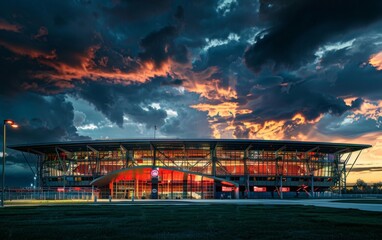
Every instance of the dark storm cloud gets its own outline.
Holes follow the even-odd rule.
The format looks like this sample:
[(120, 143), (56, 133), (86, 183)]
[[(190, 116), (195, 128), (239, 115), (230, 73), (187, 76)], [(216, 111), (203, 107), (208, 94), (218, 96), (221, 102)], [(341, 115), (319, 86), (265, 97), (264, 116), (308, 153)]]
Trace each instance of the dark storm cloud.
[[(6, 54), (1, 54), (2, 65), (7, 67), (2, 69), (5, 75), (10, 77), (13, 81), (8, 82), (12, 85), (11, 90), (20, 91), (24, 89), (29, 90), (35, 90), (47, 93), (51, 93), (56, 92), (63, 88), (72, 87), (71, 83), (67, 81), (68, 77), (63, 76), (57, 79), (58, 71), (65, 69), (80, 69), (84, 67), (84, 60), (86, 61), (89, 48), (100, 42), (96, 34), (97, 27), (87, 24), (96, 20), (91, 11), (87, 11), (82, 2), (60, 2), (54, 3), (50, 1), (44, 1), (37, 4), (27, 1), (21, 2), (9, 2), (2, 4), (0, 9), (1, 15), (16, 22), (21, 22), (22, 27), (21, 31), (14, 34), (4, 31), (0, 31), (0, 51)], [(64, 19), (61, 24), (57, 26), (55, 19)], [(73, 78), (76, 77), (72, 70)], [(40, 14), (42, 10), (45, 14)]]
[(250, 129), (246, 128), (246, 126), (245, 125), (241, 123), (237, 123), (233, 134), (234, 134), (235, 137), (241, 139), (247, 139), (249, 136)]
[(185, 35), (193, 39), (194, 42), (204, 41), (206, 37), (209, 38), (223, 38), (229, 33), (239, 33), (246, 29), (254, 26), (259, 23), (257, 14), (258, 6), (258, 2), (250, 0), (237, 1), (233, 4), (227, 5), (222, 9), (218, 10), (219, 3), (223, 2), (217, 0), (215, 1), (209, 1), (209, 5), (202, 1), (185, 1), (180, 5), (185, 9), (184, 14), (184, 27)]
[[(178, 21), (173, 15), (180, 10), (173, 7), (168, 11), (169, 1), (158, 4), (135, 2), (89, 2), (85, 1), (61, 2), (57, 5), (49, 1), (42, 4), (47, 13), (34, 18), (34, 14), (38, 14), (40, 9), (36, 9), (34, 5), (28, 8), (29, 3), (25, 3), (20, 9), (13, 3), (6, 4), (2, 10), (9, 19), (15, 19), (23, 23), (22, 31), (17, 32), (9, 31), (0, 31), (0, 51), (4, 51), (9, 56), (2, 59), (9, 64), (10, 58), (14, 64), (24, 64), (22, 75), (17, 77), (18, 82), (15, 86), (49, 94), (75, 87), (73, 82), (89, 79), (113, 82), (120, 79), (124, 81), (141, 82), (148, 80), (150, 76), (145, 76), (143, 71), (151, 71), (150, 64), (157, 68), (169, 64), (168, 60), (182, 64), (189, 63), (188, 50), (185, 44), (178, 40), (180, 32)], [(141, 13), (144, 21), (161, 12), (170, 17), (166, 24), (162, 23), (148, 28), (143, 27), (137, 28), (135, 20), (123, 19), (126, 13), (129, 17), (131, 11)], [(127, 28), (121, 28), (108, 26), (108, 15), (118, 10), (122, 13), (113, 15), (120, 23), (124, 21)], [(166, 72), (160, 72), (162, 77)], [(106, 11), (108, 8), (111, 12)]]
[[(366, 29), (359, 38), (355, 33), (341, 36), (347, 43), (342, 46), (343, 42), (330, 45), (328, 49), (323, 48), (320, 57), (316, 56), (317, 65), (308, 66), (301, 70), (290, 74), (286, 72), (276, 75), (272, 72), (263, 69), (252, 82), (252, 88), (247, 88), (248, 84), (239, 84), (238, 93), (243, 95), (251, 91), (250, 98), (246, 96), (247, 101), (246, 106), (254, 110), (252, 114), (238, 116), (237, 120), (250, 120), (254, 122), (261, 122), (265, 120), (286, 120), (285, 125), (292, 126), (287, 122), (297, 113), (301, 113), (309, 120), (313, 120), (322, 114), (326, 115), (318, 123), (290, 127), (293, 131), (289, 133), (285, 130), (284, 137), (293, 136), (293, 132), (301, 132), (308, 133), (309, 129), (305, 129), (308, 125), (310, 128), (315, 124), (317, 131), (326, 135), (350, 137), (356, 137), (369, 132), (379, 131), (378, 127), (380, 120), (366, 116), (359, 115), (351, 117), (354, 112), (361, 108), (364, 102), (372, 100), (376, 101), (380, 100), (380, 93), (382, 89), (381, 80), (381, 72), (368, 64), (369, 57), (382, 49), (376, 44), (379, 40), (374, 30)], [(344, 99), (355, 98), (352, 102), (345, 104)], [(348, 117), (355, 118), (353, 123), (344, 119)], [(363, 114), (374, 114), (363, 111)], [(381, 25), (376, 23), (375, 27)], [(378, 115), (378, 111), (374, 115)]]
[[(380, 93), (382, 90), (382, 83), (379, 79), (382, 77), (382, 73), (368, 63), (370, 57), (374, 54), (382, 50), (382, 48), (376, 42), (381, 41), (374, 31), (367, 31), (358, 39), (354, 41), (351, 47), (326, 52), (320, 60), (320, 70), (313, 69), (311, 72), (304, 74), (305, 81), (309, 87), (318, 91), (325, 92), (334, 96), (345, 97), (352, 97), (366, 99), (376, 100), (380, 99)], [(381, 26), (381, 24), (377, 24), (375, 27)]]
[(152, 18), (156, 16), (164, 14), (168, 14), (168, 11), (171, 10), (171, 4), (175, 1), (169, 0), (161, 0), (163, 1), (149, 0), (144, 1), (138, 0), (124, 0), (120, 1), (116, 1), (108, 3), (104, 7), (104, 11), (109, 14), (112, 19), (117, 23), (120, 23), (122, 19), (129, 22), (134, 21), (143, 20), (147, 18)]
[(364, 102), (365, 101), (361, 98), (358, 98), (354, 100), (351, 102), (351, 107), (354, 109), (359, 109), (362, 105)]
[(354, 116), (347, 114), (343, 116), (335, 118), (331, 116), (325, 116), (321, 121), (316, 124), (317, 131), (325, 135), (330, 136), (341, 136), (349, 138), (352, 138), (360, 136), (369, 132), (377, 132), (381, 131), (377, 123), (382, 121), (382, 116), (378, 119), (373, 119), (362, 116)]
[(75, 95), (85, 100), (94, 105), (96, 109), (100, 111), (111, 121), (115, 123), (121, 128), (123, 125), (123, 118), (125, 114), (135, 122), (145, 124), (147, 128), (152, 128), (155, 124), (159, 127), (165, 125), (165, 119), (168, 117), (166, 111), (162, 109), (157, 109), (150, 105), (154, 103), (159, 103), (163, 106), (177, 109), (177, 105), (183, 105), (187, 103), (187, 96), (182, 95), (170, 85), (171, 86), (163, 86), (162, 83), (168, 81), (165, 79), (157, 78), (147, 83), (138, 85), (134, 84), (126, 86), (106, 84), (107, 83), (87, 82), (85, 86), (78, 85), (82, 90), (77, 92)]
[(163, 86), (182, 86), (184, 81), (179, 79), (175, 79), (173, 80), (165, 80), (160, 84)]
[(196, 110), (183, 107), (179, 107), (177, 110), (178, 118), (170, 118), (166, 123), (161, 129), (163, 133), (170, 136), (174, 136), (182, 138), (209, 138), (211, 135), (211, 130), (205, 113)]
[(63, 95), (61, 95), (46, 97), (31, 93), (21, 95), (12, 97), (13, 98), (3, 97), (0, 103), (0, 109), (2, 109), (0, 115), (1, 119), (13, 119), (21, 126), (17, 129), (13, 129), (9, 128), (8, 132), (7, 140), (9, 144), (31, 143), (35, 142), (50, 141), (77, 140), (86, 139), (86, 137), (77, 135), (76, 129), (73, 125), (73, 117), (74, 119), (73, 107), (71, 103), (66, 101)]
[(368, 66), (360, 68), (358, 62), (354, 62), (347, 64), (343, 70), (338, 72), (337, 79), (335, 83), (336, 88), (331, 90), (336, 94), (352, 96), (357, 96), (375, 100), (381, 99), (382, 84), (381, 80), (382, 74), (381, 72), (376, 70), (374, 67)]
[[(314, 120), (324, 113), (329, 113), (335, 115), (341, 115), (346, 111), (350, 109), (342, 99), (310, 88), (308, 84), (305, 84), (298, 79), (280, 76), (271, 78), (271, 79), (276, 85), (268, 87), (269, 85), (265, 87), (261, 85), (255, 85), (251, 92), (255, 96), (259, 96), (259, 98), (249, 102), (246, 106), (253, 110), (252, 113), (236, 117), (239, 120), (251, 119), (259, 121), (291, 119), (296, 113), (300, 113), (304, 115), (307, 120)], [(278, 85), (278, 81), (282, 81)], [(287, 85), (291, 85), (289, 89)]]
[(245, 52), (245, 61), (247, 66), (255, 71), (259, 71), (264, 65), (273, 65), (277, 68), (283, 66), (292, 68), (300, 66), (314, 59), (314, 53), (321, 44), (349, 31), (369, 25), (382, 17), (382, 3), (377, 0), (368, 1), (354, 0), (324, 0), (306, 1), (303, 0), (299, 1), (292, 1), (288, 6), (283, 8), (274, 15), (274, 21), (272, 27), (268, 28), (268, 33), (262, 38), (258, 38), (256, 43)]
[[(111, 121), (121, 127), (123, 127), (124, 121), (124, 116), (139, 124), (144, 124), (147, 129), (151, 129), (156, 125), (161, 132), (167, 136), (188, 137), (208, 137), (210, 133), (209, 125), (207, 119), (206, 114), (187, 107), (197, 101), (197, 95), (188, 93), (181, 93), (171, 85), (165, 84), (170, 80), (162, 78), (156, 78), (144, 84), (134, 84), (126, 86), (88, 81), (85, 86), (78, 86), (83, 90), (76, 92), (74, 96), (84, 99), (93, 105), (97, 110), (101, 112)], [(176, 112), (177, 116), (175, 117), (168, 116), (166, 109), (170, 109)], [(160, 109), (153, 107), (153, 103), (160, 104)]]
[(233, 41), (223, 45), (210, 48), (208, 50), (205, 54), (202, 55), (200, 61), (193, 63), (196, 65), (202, 65), (197, 67), (201, 68), (205, 68), (209, 66), (219, 66), (221, 71), (223, 71), (230, 67), (231, 64), (236, 61), (240, 58), (246, 47), (247, 43), (242, 42), (233, 40)]
[(163, 28), (158, 31), (151, 33), (143, 39), (142, 39), (140, 44), (144, 51), (140, 53), (139, 56), (145, 62), (149, 61), (153, 61), (156, 67), (160, 67), (162, 63), (166, 61), (169, 57), (180, 63), (188, 63), (187, 54), (187, 48), (183, 45), (177, 45), (174, 43), (174, 39), (178, 34), (178, 30), (172, 26), (168, 26)]
[[(368, 101), (377, 101), (381, 99), (379, 94), (382, 90), (382, 85), (380, 84), (381, 72), (366, 63), (379, 47), (374, 44), (376, 37), (366, 37), (358, 39), (349, 47), (326, 51), (320, 62), (320, 69), (315, 69), (302, 71), (294, 76), (286, 74), (276, 75), (262, 71), (254, 81), (251, 93), (252, 99), (247, 99), (247, 107), (254, 109), (253, 113), (236, 117), (238, 121), (243, 120), (260, 123), (266, 120), (285, 120), (283, 131), (286, 138), (294, 136), (296, 132), (308, 134), (313, 126), (319, 133), (329, 136), (341, 136), (347, 138), (353, 138), (372, 132), (380, 131), (380, 124), (381, 120), (378, 116), (380, 110), (364, 110), (354, 115), (366, 101), (377, 109), (377, 102), (372, 103)], [(301, 113), (308, 120), (313, 120), (323, 114), (325, 115), (318, 123), (297, 125), (289, 121), (296, 113)], [(346, 98), (356, 98), (347, 104), (342, 100)]]
[(320, 66), (328, 67), (329, 66), (339, 64), (346, 64), (346, 63), (348, 59), (347, 52), (348, 54), (349, 49), (345, 48), (342, 49), (333, 51), (326, 52), (322, 58), (320, 60)]
[(98, 83), (87, 83), (86, 87), (82, 87), (82, 89), (77, 95), (82, 98), (93, 104), (97, 110), (102, 112), (108, 119), (120, 126), (122, 126), (123, 122), (123, 111), (122, 107), (117, 104), (120, 102), (120, 97), (115, 95), (113, 87), (107, 84)]
[[(79, 1), (57, 2), (47, 1), (43, 1), (38, 4), (33, 3), (29, 1), (21, 1), (16, 2), (9, 2), (2, 4), (1, 13), (6, 18), (21, 22), (23, 27), (21, 33), (11, 35), (7, 33), (3, 32), (0, 37), (23, 43), (24, 47), (38, 45), (47, 49), (59, 51), (62, 59), (66, 59), (66, 54), (78, 53), (84, 49), (94, 37), (94, 33), (98, 25), (91, 25), (90, 22), (96, 21), (96, 17), (92, 13), (92, 6), (88, 6), (84, 3)], [(41, 40), (35, 38), (41, 30), (41, 29), (45, 29), (46, 42), (40, 44)], [(55, 19), (65, 19), (61, 25), (57, 26)], [(40, 13), (44, 10), (44, 14)]]
[(184, 8), (181, 6), (177, 6), (176, 11), (174, 15), (175, 18), (179, 20), (183, 20), (184, 16)]
[(28, 68), (31, 67), (38, 67), (38, 65), (29, 59), (24, 57), (21, 57), (17, 60), (14, 55), (9, 51), (5, 49), (0, 47), (0, 65), (3, 67), (0, 67), (1, 80), (0, 81), (0, 95), (12, 95), (17, 93), (22, 90), (21, 85), (24, 83), (25, 79), (29, 79)]

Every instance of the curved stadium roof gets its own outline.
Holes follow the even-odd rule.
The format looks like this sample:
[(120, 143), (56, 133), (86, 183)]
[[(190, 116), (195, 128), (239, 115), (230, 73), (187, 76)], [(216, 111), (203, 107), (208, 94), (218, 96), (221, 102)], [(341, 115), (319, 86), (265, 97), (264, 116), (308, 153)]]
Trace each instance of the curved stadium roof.
[(345, 153), (362, 150), (371, 147), (371, 145), (359, 144), (320, 142), (288, 141), (286, 140), (259, 140), (237, 139), (116, 139), (112, 140), (93, 140), (79, 141), (57, 142), (33, 144), (10, 145), (8, 148), (25, 152), (40, 153), (40, 154), (55, 153), (57, 147), (70, 152), (83, 151), (88, 151), (89, 147), (90, 147), (98, 151), (110, 151), (122, 147), (126, 149), (151, 149), (152, 146), (163, 149), (202, 148), (200, 147), (211, 148), (220, 147), (227, 150), (239, 150), (252, 149), (268, 151), (278, 151), (276, 150), (305, 152), (310, 151), (318, 151), (324, 153)]

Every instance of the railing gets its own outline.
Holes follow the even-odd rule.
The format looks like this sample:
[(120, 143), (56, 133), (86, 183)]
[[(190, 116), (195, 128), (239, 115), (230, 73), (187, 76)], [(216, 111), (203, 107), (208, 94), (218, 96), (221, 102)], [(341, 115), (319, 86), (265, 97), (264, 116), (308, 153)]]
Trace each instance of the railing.
[[(72, 188), (68, 187), (64, 189), (64, 188), (51, 189), (47, 188), (41, 189), (25, 188), (27, 189), (19, 189), (13, 188), (5, 189), (4, 194), (4, 198), (7, 202), (7, 200), (67, 200), (91, 200), (93, 195), (99, 197), (99, 190), (95, 189), (92, 193), (92, 188)], [(0, 193), (1, 195), (1, 190)]]
[[(60, 188), (56, 189), (6, 189), (4, 197), (6, 201), (11, 200), (92, 200), (92, 188), (72, 188), (68, 187), (64, 189)], [(306, 192), (301, 191), (299, 192), (283, 192), (283, 199), (349, 199), (353, 198), (361, 199), (382, 198), (382, 194), (340, 194), (337, 192), (314, 192), (313, 195), (310, 191)], [(259, 199), (279, 199), (277, 192), (249, 192), (247, 196), (240, 193), (240, 198)], [(232, 192), (216, 192), (215, 198), (235, 199)], [(189, 197), (193, 199), (201, 199), (201, 192), (192, 192)], [(93, 193), (95, 197), (100, 198), (100, 191), (96, 188)], [(209, 195), (210, 193), (204, 192), (204, 199)], [(177, 194), (173, 193), (175, 197)]]

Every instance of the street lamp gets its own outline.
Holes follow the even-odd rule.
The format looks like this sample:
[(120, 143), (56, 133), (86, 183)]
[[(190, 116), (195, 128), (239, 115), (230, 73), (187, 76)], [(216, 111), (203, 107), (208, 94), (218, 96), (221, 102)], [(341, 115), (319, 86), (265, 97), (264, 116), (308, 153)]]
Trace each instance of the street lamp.
[(2, 175), (2, 194), (1, 203), (1, 207), (4, 207), (4, 203), (5, 187), (5, 167), (6, 149), (6, 126), (9, 125), (13, 128), (18, 128), (18, 126), (13, 120), (7, 119), (3, 121), (3, 158)]
[(34, 178), (33, 191), (33, 195), (35, 196), (33, 196), (36, 200), (36, 184), (37, 176), (35, 173)]

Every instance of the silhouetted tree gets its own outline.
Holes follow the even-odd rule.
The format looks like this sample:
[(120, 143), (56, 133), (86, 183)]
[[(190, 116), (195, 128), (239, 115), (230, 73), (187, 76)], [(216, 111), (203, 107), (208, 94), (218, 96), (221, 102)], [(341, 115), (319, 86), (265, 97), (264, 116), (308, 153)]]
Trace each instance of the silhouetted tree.
[(353, 188), (355, 193), (366, 193), (367, 189), (368, 189), (368, 185), (365, 181), (361, 179), (357, 179), (356, 184)]
[(379, 183), (374, 183), (372, 187), (372, 193), (373, 193), (377, 194), (382, 193), (382, 182), (377, 182)]

